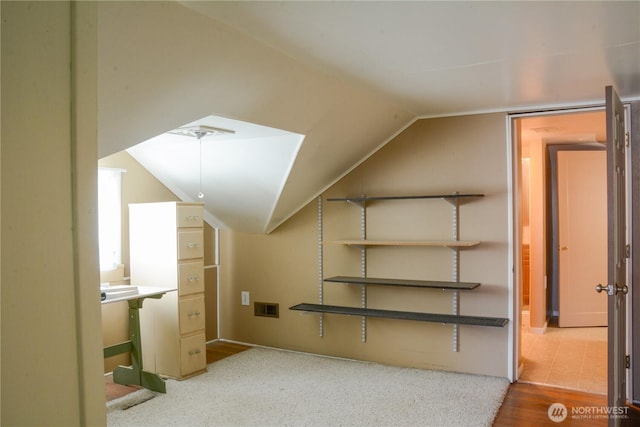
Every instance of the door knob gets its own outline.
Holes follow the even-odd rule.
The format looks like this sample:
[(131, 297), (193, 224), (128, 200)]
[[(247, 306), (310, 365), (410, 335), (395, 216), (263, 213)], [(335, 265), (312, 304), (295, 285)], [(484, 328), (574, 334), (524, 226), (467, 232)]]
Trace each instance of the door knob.
[(606, 291), (608, 295), (612, 295), (620, 293), (622, 293), (626, 295), (628, 292), (628, 286), (626, 285), (621, 286), (615, 285), (616, 286), (610, 285), (604, 286), (600, 284), (598, 284), (595, 288), (595, 290), (599, 293)]

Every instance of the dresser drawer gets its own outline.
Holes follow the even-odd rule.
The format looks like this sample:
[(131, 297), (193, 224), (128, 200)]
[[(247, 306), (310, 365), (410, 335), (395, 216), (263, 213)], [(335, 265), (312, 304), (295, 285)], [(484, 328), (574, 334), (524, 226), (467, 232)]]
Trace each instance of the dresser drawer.
[(202, 206), (177, 206), (177, 228), (201, 228), (203, 225), (203, 215), (202, 217), (203, 210)]
[(182, 335), (205, 329), (205, 311), (204, 294), (200, 294), (200, 295), (184, 297), (179, 299), (179, 333)]
[(194, 230), (192, 231), (178, 231), (178, 260), (202, 258), (203, 256), (203, 230)]
[(181, 374), (184, 376), (206, 369), (206, 347), (205, 334), (203, 333), (186, 338), (180, 339), (180, 362)]
[(204, 266), (203, 261), (196, 261), (194, 262), (186, 262), (178, 264), (178, 293), (180, 296), (197, 293), (204, 292)]

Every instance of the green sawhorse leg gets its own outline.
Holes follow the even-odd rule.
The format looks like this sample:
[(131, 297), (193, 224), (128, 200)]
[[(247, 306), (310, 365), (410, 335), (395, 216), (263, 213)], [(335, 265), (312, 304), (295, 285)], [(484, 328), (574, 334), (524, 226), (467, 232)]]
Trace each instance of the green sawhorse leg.
[(147, 372), (143, 370), (140, 331), (139, 310), (142, 306), (144, 298), (153, 298), (158, 299), (162, 297), (162, 294), (138, 298), (128, 300), (129, 308), (129, 324), (130, 340), (125, 342), (104, 348), (104, 357), (107, 358), (119, 354), (131, 352), (131, 366), (120, 366), (113, 371), (113, 379), (114, 383), (125, 385), (138, 385), (156, 392), (166, 393), (166, 387), (165, 382), (158, 374)]

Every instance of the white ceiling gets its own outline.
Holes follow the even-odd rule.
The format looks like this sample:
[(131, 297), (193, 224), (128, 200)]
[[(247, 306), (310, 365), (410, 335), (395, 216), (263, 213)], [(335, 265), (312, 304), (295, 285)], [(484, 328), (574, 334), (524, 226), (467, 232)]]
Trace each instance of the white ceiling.
[(614, 84), (622, 96), (640, 96), (640, 2), (495, 1), (491, 2), (463, 1), (257, 1), (184, 2), (191, 8), (234, 27), (299, 61), (358, 82), (393, 99), (405, 108), (418, 116), (445, 115), (476, 111), (515, 109), (520, 107), (602, 101), (605, 85)]
[[(614, 85), (623, 99), (640, 99), (640, 1), (606, 2), (348, 1), (197, 1), (189, 2), (100, 2), (99, 140), (102, 157), (208, 116), (228, 117), (290, 132), (305, 141), (297, 147), (293, 139), (277, 158), (250, 148), (255, 157), (236, 162), (233, 170), (222, 168), (233, 162), (219, 156), (221, 163), (207, 165), (207, 171), (227, 171), (210, 177), (205, 193), (216, 202), (207, 208), (220, 225), (243, 231), (268, 233), (418, 118), (495, 111), (527, 111), (573, 106), (602, 105), (605, 85)], [(141, 160), (167, 186), (186, 200), (198, 191), (188, 159), (184, 172), (171, 171), (171, 164)], [(272, 164), (268, 180), (254, 166), (260, 156), (263, 164)], [(571, 135), (595, 135), (599, 130), (576, 130)], [(167, 149), (164, 156), (177, 160), (178, 153)], [(539, 128), (547, 126), (544, 122), (534, 124)]]
[[(221, 117), (208, 116), (180, 127), (203, 125), (233, 131), (233, 134), (226, 134), (203, 136), (200, 141), (195, 137), (165, 133), (129, 148), (127, 152), (183, 201), (205, 203), (205, 213), (207, 221), (214, 226), (235, 229), (265, 230), (304, 137), (293, 133)], [(205, 195), (201, 199), (199, 193)]]

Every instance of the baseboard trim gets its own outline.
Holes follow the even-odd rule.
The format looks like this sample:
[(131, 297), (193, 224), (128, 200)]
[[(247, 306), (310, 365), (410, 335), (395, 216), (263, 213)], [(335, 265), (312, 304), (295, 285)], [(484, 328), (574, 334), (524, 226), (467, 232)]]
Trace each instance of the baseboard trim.
[(232, 340), (221, 338), (217, 338), (206, 342), (206, 344), (208, 344), (218, 342), (223, 342), (233, 344), (243, 345), (245, 346), (254, 347), (258, 346), (255, 344), (247, 343), (239, 341)]
[(540, 328), (532, 327), (529, 328), (529, 332), (536, 334), (545, 334), (548, 326), (548, 321), (545, 321), (544, 325)]

